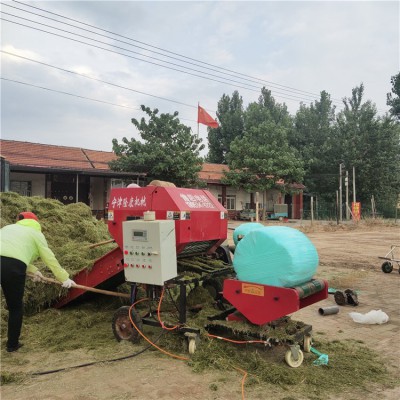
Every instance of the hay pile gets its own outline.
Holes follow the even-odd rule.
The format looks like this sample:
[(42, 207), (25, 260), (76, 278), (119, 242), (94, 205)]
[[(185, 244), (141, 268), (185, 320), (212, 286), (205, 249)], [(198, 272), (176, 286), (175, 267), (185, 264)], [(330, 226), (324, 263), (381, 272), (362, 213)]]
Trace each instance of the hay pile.
[[(22, 211), (30, 211), (35, 213), (38, 217), (49, 246), (55, 254), (60, 264), (72, 277), (84, 268), (90, 269), (93, 265), (94, 261), (115, 247), (115, 244), (111, 244), (89, 249), (89, 245), (107, 240), (111, 238), (105, 223), (94, 218), (89, 207), (82, 203), (77, 203), (65, 205), (56, 200), (39, 197), (25, 197), (12, 192), (0, 193), (0, 205), (1, 209), (0, 226), (16, 223), (16, 216)], [(30, 279), (27, 280), (24, 302), (26, 312), (35, 312), (50, 304), (59, 297), (67, 292), (58, 285), (39, 283), (32, 283)], [(54, 278), (51, 272), (39, 259), (35, 264), (45, 276)]]

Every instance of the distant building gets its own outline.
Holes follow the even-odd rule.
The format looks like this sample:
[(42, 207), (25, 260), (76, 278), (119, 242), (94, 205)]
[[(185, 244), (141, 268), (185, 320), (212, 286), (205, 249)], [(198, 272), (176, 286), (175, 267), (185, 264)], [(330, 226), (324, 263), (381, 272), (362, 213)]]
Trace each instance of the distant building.
[[(118, 187), (133, 183), (143, 186), (147, 185), (145, 173), (133, 172), (117, 172), (110, 170), (108, 163), (118, 157), (113, 152), (99, 151), (72, 147), (51, 145), (9, 140), (0, 140), (1, 172), (1, 191), (12, 191), (27, 196), (42, 196), (46, 198), (54, 198), (65, 204), (77, 202), (82, 202), (90, 206), (94, 215), (99, 218), (104, 218), (111, 187)], [(241, 210), (255, 208), (255, 193), (249, 193), (241, 189), (233, 188), (222, 183), (224, 172), (229, 167), (220, 164), (204, 163), (202, 169), (199, 173), (199, 178), (206, 183), (208, 189), (224, 206), (228, 211), (230, 218), (237, 219)], [(280, 189), (272, 189), (259, 195), (259, 208), (271, 213), (274, 209), (274, 205), (281, 204), (288, 204), (288, 218), (301, 219), (304, 186), (300, 184), (290, 185), (291, 194), (284, 194)]]

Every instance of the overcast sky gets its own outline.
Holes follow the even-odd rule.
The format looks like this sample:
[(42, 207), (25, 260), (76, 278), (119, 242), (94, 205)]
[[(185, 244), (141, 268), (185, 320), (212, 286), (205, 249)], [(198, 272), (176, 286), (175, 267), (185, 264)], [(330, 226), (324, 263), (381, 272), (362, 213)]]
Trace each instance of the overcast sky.
[[(130, 120), (144, 115), (138, 108), (141, 104), (170, 113), (178, 110), (181, 121), (197, 133), (197, 103), (203, 106), (214, 118), (218, 102), (223, 94), (231, 95), (236, 89), (243, 98), (244, 105), (257, 100), (262, 86), (269, 88), (278, 102), (285, 102), (294, 116), (301, 102), (308, 104), (317, 100), (321, 91), (326, 90), (340, 110), (342, 98), (351, 96), (351, 89), (363, 82), (365, 88), (365, 100), (371, 100), (383, 115), (387, 110), (386, 95), (391, 89), (390, 77), (399, 72), (399, 2), (273, 1), (254, 2), (244, 1), (176, 1), (68, 1), (26, 2), (2, 1), (1, 42), (1, 138), (7, 139), (111, 151), (113, 138), (120, 140), (124, 137), (140, 139)], [(207, 126), (200, 125), (199, 135), (207, 145)]]

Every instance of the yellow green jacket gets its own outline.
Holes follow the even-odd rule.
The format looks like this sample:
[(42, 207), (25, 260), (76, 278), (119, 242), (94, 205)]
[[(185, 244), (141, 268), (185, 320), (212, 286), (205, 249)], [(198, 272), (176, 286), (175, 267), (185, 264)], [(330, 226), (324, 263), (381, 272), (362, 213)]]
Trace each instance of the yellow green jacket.
[(39, 223), (32, 219), (22, 219), (15, 224), (7, 225), (0, 230), (0, 255), (20, 260), (27, 265), (27, 272), (35, 273), (38, 269), (32, 263), (40, 257), (43, 262), (48, 266), (56, 278), (61, 282), (69, 278), (69, 274), (60, 265), (51, 249), (49, 248), (45, 237), (41, 231), (41, 227)]

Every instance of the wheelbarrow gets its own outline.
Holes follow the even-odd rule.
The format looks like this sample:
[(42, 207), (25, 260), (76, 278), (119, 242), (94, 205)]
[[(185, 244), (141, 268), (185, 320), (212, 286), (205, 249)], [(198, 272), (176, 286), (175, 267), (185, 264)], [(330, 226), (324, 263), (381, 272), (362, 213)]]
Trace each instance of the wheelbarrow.
[(395, 251), (399, 255), (399, 251), (400, 245), (392, 245), (390, 250), (386, 255), (382, 257), (377, 257), (380, 259), (387, 260), (382, 264), (381, 268), (384, 273), (391, 273), (393, 269), (395, 263), (397, 263), (399, 274), (400, 272), (400, 258), (395, 256)]

